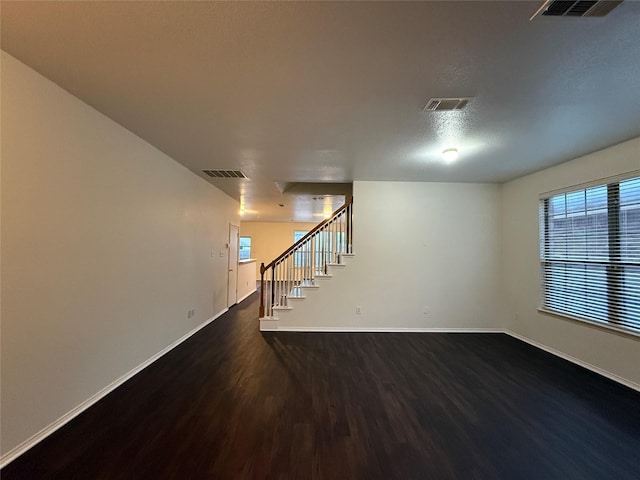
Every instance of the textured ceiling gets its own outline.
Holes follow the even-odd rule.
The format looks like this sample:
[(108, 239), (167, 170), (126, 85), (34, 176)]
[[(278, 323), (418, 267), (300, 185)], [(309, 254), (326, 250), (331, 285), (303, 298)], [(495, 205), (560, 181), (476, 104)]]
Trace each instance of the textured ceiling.
[[(528, 20), (542, 2), (280, 2), (1, 2), (2, 48), (239, 200), (244, 204), (246, 219), (316, 221), (330, 203), (333, 208), (344, 199), (341, 195), (315, 200), (317, 193), (281, 193), (277, 184), (391, 180), (501, 182), (640, 135), (640, 2), (626, 1), (605, 18), (541, 18)], [(465, 111), (428, 113), (420, 111), (429, 97), (475, 96)], [(243, 170), (250, 180), (208, 178), (201, 169)], [(461, 156), (454, 165), (443, 165), (439, 152), (452, 145), (458, 147)]]

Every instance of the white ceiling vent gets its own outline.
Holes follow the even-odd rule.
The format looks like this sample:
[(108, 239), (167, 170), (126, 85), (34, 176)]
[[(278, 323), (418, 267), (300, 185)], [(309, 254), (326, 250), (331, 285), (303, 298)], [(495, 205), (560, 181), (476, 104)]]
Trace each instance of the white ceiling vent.
[(623, 2), (620, 0), (596, 0), (592, 1), (578, 0), (546, 0), (543, 4), (530, 19), (531, 20), (539, 16), (561, 16), (584, 17), (601, 17), (606, 15)]
[(204, 173), (213, 178), (248, 178), (242, 171), (238, 170), (203, 170)]
[(432, 98), (428, 101), (423, 109), (423, 111), (427, 112), (432, 111), (456, 111), (463, 110), (471, 99), (471, 97), (462, 97), (460, 98)]

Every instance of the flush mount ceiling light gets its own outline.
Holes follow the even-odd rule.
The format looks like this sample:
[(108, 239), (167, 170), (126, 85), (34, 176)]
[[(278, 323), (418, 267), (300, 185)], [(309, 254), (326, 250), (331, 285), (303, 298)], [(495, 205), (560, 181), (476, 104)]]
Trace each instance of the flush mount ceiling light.
[(449, 148), (442, 151), (442, 158), (444, 162), (448, 164), (454, 162), (458, 157), (458, 152), (457, 148)]

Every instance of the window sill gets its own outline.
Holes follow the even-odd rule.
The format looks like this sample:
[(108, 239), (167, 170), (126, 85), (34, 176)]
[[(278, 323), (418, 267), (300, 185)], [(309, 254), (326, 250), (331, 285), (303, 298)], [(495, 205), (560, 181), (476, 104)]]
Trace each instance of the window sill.
[(239, 259), (238, 264), (243, 265), (241, 264), (246, 264), (256, 262), (256, 259), (247, 259), (245, 260), (240, 260)]
[(601, 329), (618, 333), (624, 335), (634, 337), (640, 339), (640, 332), (624, 329), (610, 325), (596, 322), (562, 313), (557, 312), (540, 307), (539, 307), (537, 312), (556, 317), (561, 319), (575, 321), (597, 329)]

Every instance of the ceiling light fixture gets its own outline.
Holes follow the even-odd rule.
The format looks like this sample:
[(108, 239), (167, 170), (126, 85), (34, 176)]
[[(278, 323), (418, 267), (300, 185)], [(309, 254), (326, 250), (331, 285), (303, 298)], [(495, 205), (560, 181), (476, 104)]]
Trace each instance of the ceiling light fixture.
[(442, 157), (445, 163), (449, 164), (450, 163), (454, 162), (458, 157), (458, 152), (457, 148), (449, 148), (442, 151)]

